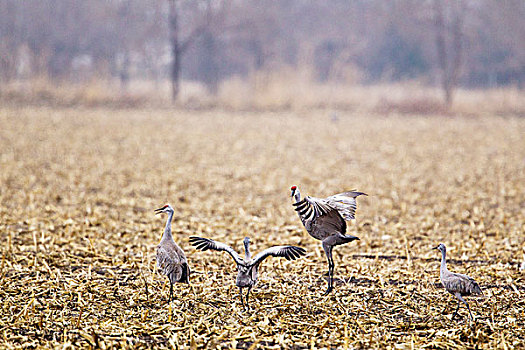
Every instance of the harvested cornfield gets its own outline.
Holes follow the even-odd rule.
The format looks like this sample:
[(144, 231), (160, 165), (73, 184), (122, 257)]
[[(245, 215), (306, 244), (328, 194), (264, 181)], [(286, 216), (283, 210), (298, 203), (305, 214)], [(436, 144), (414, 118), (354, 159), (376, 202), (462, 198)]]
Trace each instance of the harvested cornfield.
[[(0, 228), (1, 249), (0, 278), (0, 343), (2, 348), (54, 347), (145, 348), (397, 348), (470, 348), (525, 348), (525, 272), (519, 270), (525, 255), (525, 119), (512, 117), (427, 117), (375, 116), (344, 113), (333, 119), (328, 112), (241, 113), (144, 110), (17, 108), (0, 108)], [(336, 291), (325, 297), (327, 263), (320, 244), (306, 233), (291, 205), (289, 187), (296, 184), (304, 194), (320, 197), (355, 188), (370, 195), (358, 198), (357, 220), (348, 229), (361, 240), (334, 249)], [(242, 249), (242, 238), (250, 235), (255, 252), (276, 244), (294, 244), (305, 248), (308, 255), (293, 262), (269, 257), (261, 267), (259, 283), (252, 292), (251, 311), (244, 311), (239, 301), (233, 261), (226, 253), (196, 251), (188, 242), (189, 235), (212, 238)], [(166, 220), (152, 211), (168, 202), (176, 209), (172, 232), (190, 260), (193, 291), (185, 284), (175, 285), (176, 298), (170, 311), (167, 302), (169, 286), (155, 268), (155, 251)], [(439, 284), (439, 252), (430, 249), (442, 242), (448, 246), (449, 270), (468, 274), (479, 282), (486, 296), (468, 298), (476, 321), (470, 323), (466, 308), (451, 322), (456, 302)]]

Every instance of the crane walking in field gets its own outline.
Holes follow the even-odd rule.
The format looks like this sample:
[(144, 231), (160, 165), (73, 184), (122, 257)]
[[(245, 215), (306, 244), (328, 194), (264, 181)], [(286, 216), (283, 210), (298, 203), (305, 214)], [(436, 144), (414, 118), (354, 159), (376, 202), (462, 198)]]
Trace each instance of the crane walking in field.
[(361, 195), (368, 195), (362, 192), (351, 191), (333, 195), (324, 199), (316, 198), (308, 196), (301, 200), (301, 195), (297, 186), (291, 186), (291, 198), (296, 201), (293, 204), (307, 232), (314, 238), (322, 241), (322, 246), (327, 258), (329, 267), (328, 276), (328, 287), (324, 295), (328, 295), (333, 289), (333, 275), (335, 266), (332, 256), (332, 251), (334, 246), (340, 245), (359, 239), (358, 237), (345, 234), (347, 227), (345, 220), (351, 220), (355, 218), (356, 204), (356, 198)]
[(458, 304), (456, 310), (453, 315), (452, 320), (457, 314), (462, 301), (466, 305), (472, 320), (474, 320), (469, 305), (463, 298), (463, 296), (467, 296), (475, 294), (481, 294), (483, 293), (476, 281), (467, 275), (451, 272), (447, 269), (446, 260), (446, 246), (442, 243), (433, 249), (438, 249), (442, 255), (441, 259), (440, 276), (441, 282), (444, 288), (458, 299)]
[(170, 284), (170, 305), (173, 298), (173, 284), (177, 282), (188, 283), (189, 285), (189, 279), (190, 269), (185, 255), (182, 249), (174, 242), (171, 230), (171, 223), (174, 213), (174, 209), (168, 204), (160, 208), (155, 210), (155, 214), (167, 213), (168, 216), (164, 232), (157, 248), (156, 258), (158, 267), (162, 273), (168, 277)]
[[(208, 250), (225, 251), (229, 253), (237, 264), (238, 270), (238, 274), (236, 280), (236, 286), (239, 287), (241, 302), (244, 307), (249, 309), (249, 294), (251, 289), (256, 283), (258, 279), (258, 269), (261, 262), (269, 256), (280, 257), (284, 257), (288, 260), (294, 260), (306, 254), (306, 251), (302, 248), (294, 246), (275, 246), (267, 249), (259, 253), (252, 259), (249, 247), (250, 240), (247, 236), (243, 241), (245, 250), (245, 259), (241, 258), (235, 250), (226, 244), (205, 238), (192, 236), (189, 241), (198, 249), (203, 251)], [(242, 288), (248, 288), (246, 296), (246, 307), (244, 304), (242, 293)]]

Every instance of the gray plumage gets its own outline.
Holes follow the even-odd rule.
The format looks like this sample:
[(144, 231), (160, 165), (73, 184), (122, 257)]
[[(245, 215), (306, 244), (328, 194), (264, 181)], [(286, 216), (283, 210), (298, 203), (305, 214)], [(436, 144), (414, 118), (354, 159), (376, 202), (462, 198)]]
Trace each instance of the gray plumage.
[(185, 255), (182, 249), (174, 242), (171, 230), (171, 223), (174, 212), (173, 208), (168, 204), (163, 207), (155, 210), (156, 214), (167, 213), (168, 217), (163, 235), (157, 249), (156, 255), (157, 265), (162, 274), (166, 275), (168, 277), (170, 284), (170, 297), (169, 301), (171, 302), (173, 298), (173, 286), (176, 282), (189, 283), (190, 269)]
[(302, 199), (299, 190), (296, 186), (291, 186), (291, 196), (294, 201), (293, 205), (298, 213), (300, 219), (308, 233), (314, 238), (322, 241), (322, 245), (328, 260), (329, 267), (328, 276), (328, 287), (324, 295), (329, 294), (333, 289), (333, 274), (335, 266), (332, 256), (332, 251), (334, 246), (341, 245), (356, 240), (360, 240), (357, 236), (346, 235), (347, 226), (345, 220), (351, 220), (355, 218), (355, 212), (357, 207), (356, 198), (361, 195), (366, 195), (365, 193), (352, 191), (340, 193), (323, 199), (308, 196)]
[(474, 279), (464, 274), (454, 273), (449, 271), (446, 264), (446, 246), (441, 243), (434, 249), (438, 249), (442, 255), (441, 259), (440, 276), (441, 282), (444, 288), (458, 299), (458, 304), (456, 310), (453, 315), (452, 320), (457, 314), (462, 301), (466, 306), (473, 321), (473, 317), (469, 305), (462, 297), (477, 294), (482, 294), (482, 290)]
[(225, 251), (229, 253), (237, 265), (238, 271), (236, 282), (236, 286), (239, 287), (241, 302), (244, 308), (244, 303), (242, 293), (242, 288), (248, 288), (246, 296), (246, 307), (249, 308), (248, 302), (250, 290), (256, 283), (258, 279), (258, 269), (261, 262), (269, 256), (279, 257), (283, 257), (289, 260), (294, 260), (306, 254), (306, 251), (302, 248), (294, 246), (274, 246), (263, 251), (258, 254), (252, 259), (249, 247), (250, 238), (246, 237), (243, 242), (245, 249), (245, 259), (241, 258), (235, 250), (226, 244), (206, 238), (192, 236), (189, 241), (198, 249), (203, 251), (208, 250)]

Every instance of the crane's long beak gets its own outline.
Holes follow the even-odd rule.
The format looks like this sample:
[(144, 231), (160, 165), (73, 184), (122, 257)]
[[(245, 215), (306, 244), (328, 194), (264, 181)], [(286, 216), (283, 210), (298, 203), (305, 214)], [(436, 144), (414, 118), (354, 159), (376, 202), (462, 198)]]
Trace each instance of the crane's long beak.
[(430, 250), (434, 250), (438, 249), (439, 246), (435, 246), (437, 247), (434, 247)]
[(164, 208), (158, 208), (160, 209), (156, 209), (154, 210), (155, 214), (161, 214), (162, 213)]

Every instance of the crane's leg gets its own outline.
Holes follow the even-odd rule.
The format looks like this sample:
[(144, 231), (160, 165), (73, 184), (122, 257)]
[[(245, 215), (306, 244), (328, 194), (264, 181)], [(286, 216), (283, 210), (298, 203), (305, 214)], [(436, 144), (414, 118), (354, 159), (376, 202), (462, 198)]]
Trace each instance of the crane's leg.
[(327, 257), (329, 267), (328, 276), (328, 287), (326, 291), (323, 295), (325, 296), (329, 294), (333, 289), (333, 274), (335, 265), (334, 264), (332, 256), (332, 252), (333, 246), (328, 244), (324, 241), (322, 245), (324, 250)]
[(243, 288), (239, 287), (239, 292), (242, 306), (244, 307), (242, 308), (246, 308), (246, 307), (243, 300), (242, 289)]
[(461, 296), (459, 294), (455, 294), (455, 296), (458, 298), (458, 302), (457, 307), (453, 315), (451, 320), (453, 320), (458, 313), (459, 309), (461, 304), (460, 305), (460, 300), (462, 300)]
[(249, 294), (251, 290), (252, 287), (248, 287), (248, 291), (246, 297), (246, 308), (249, 310), (250, 309), (248, 300), (249, 298)]
[(469, 306), (467, 302), (461, 297), (461, 295), (458, 296), (459, 300), (460, 300), (466, 305), (470, 315), (472, 321), (474, 321), (474, 319)]
[(170, 296), (169, 303), (171, 304), (173, 297), (173, 285), (170, 280)]

